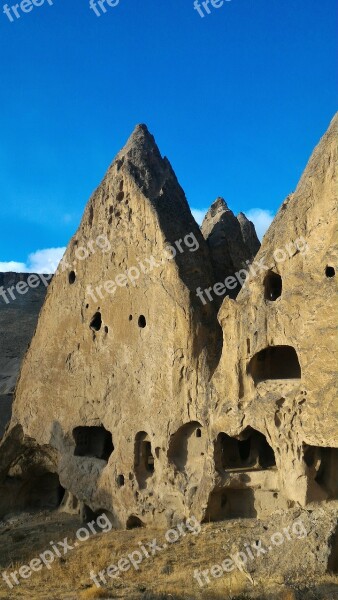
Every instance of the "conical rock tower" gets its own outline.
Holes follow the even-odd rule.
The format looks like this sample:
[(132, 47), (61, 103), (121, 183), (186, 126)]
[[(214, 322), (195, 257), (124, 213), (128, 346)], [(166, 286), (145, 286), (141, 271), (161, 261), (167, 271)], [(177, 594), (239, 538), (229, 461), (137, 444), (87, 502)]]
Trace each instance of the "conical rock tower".
[[(191, 213), (184, 194), (167, 159), (162, 158), (153, 137), (144, 125), (139, 125), (109, 168), (103, 180), (89, 201), (79, 228), (69, 245), (49, 290), (34, 337), (24, 362), (16, 392), (11, 429), (20, 426), (25, 439), (33, 439), (38, 446), (52, 448), (56, 458), (55, 468), (65, 489), (90, 508), (111, 510), (118, 524), (124, 525), (132, 513), (148, 523), (156, 517), (168, 523), (177, 509), (182, 513), (183, 493), (181, 501), (169, 479), (175, 465), (168, 466), (165, 458), (171, 436), (181, 427), (208, 418), (205, 388), (218, 361), (221, 344), (221, 333), (214, 306), (202, 306), (196, 295), (196, 287), (212, 285), (213, 272), (206, 243)], [(160, 483), (167, 468), (166, 483)]]

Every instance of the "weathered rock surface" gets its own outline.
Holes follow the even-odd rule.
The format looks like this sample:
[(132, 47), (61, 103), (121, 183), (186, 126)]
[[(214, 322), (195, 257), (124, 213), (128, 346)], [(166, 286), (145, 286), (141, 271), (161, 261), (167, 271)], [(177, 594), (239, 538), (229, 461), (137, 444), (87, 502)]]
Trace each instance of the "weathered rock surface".
[[(260, 246), (253, 223), (248, 220), (242, 212), (241, 216), (238, 220), (233, 213), (228, 207), (223, 198), (217, 198), (208, 211), (203, 221), (201, 228), (202, 233), (207, 242), (210, 252), (215, 274), (216, 281), (220, 282), (225, 280), (228, 276), (232, 276), (241, 269), (247, 268), (248, 263), (252, 261)], [(237, 286), (233, 289), (229, 291), (229, 296), (235, 298), (241, 289), (240, 282), (237, 281)]]
[[(190, 514), (207, 521), (254, 517), (264, 518), (299, 507), (311, 511), (315, 504), (332, 515), (338, 496), (336, 475), (338, 462), (335, 380), (336, 345), (334, 336), (337, 250), (335, 181), (337, 117), (313, 154), (295, 193), (284, 202), (251, 267), (251, 276), (236, 299), (225, 298), (216, 320), (216, 303), (201, 304), (195, 292), (199, 286), (203, 289), (224, 278), (224, 259), (234, 270), (245, 257), (242, 230), (249, 231), (242, 217), (242, 227), (220, 198), (212, 207), (202, 229), (207, 244), (191, 215), (187, 202), (167, 159), (163, 159), (145, 126), (138, 126), (124, 149), (120, 152), (90, 200), (79, 229), (67, 249), (66, 259), (74, 271), (58, 273), (51, 284), (36, 332), (20, 373), (11, 425), (2, 445), (10, 448), (0, 460), (3, 476), (13, 477), (11, 436), (22, 427), (22, 446), (34, 440), (41, 455), (48, 454), (49, 470), (58, 472), (62, 487), (75, 497), (95, 511), (104, 508), (112, 513), (116, 526), (133, 527), (142, 524), (172, 525)], [(91, 253), (85, 261), (76, 262), (76, 247), (88, 245), (102, 234), (110, 241), (109, 251)], [(331, 519), (322, 542), (329, 556), (329, 539), (334, 533)], [(228, 242), (226, 254), (218, 239)]]
[[(15, 288), (20, 282), (26, 282), (30, 274), (9, 273), (0, 273), (0, 289), (6, 293), (0, 296), (0, 329), (1, 333), (0, 340), (0, 438), (2, 437), (5, 427), (10, 420), (13, 395), (22, 360), (35, 331), (40, 310), (44, 301), (46, 293), (46, 287), (40, 278), (37, 287), (31, 287), (26, 294), (18, 293)], [(14, 298), (7, 292), (10, 287)]]
[(252, 221), (249, 220), (244, 213), (241, 212), (237, 215), (237, 219), (240, 225), (243, 239), (245, 244), (254, 258), (260, 248), (260, 242), (257, 235), (255, 227)]
[[(167, 468), (164, 459), (171, 435), (183, 424), (197, 419), (197, 414), (208, 414), (205, 386), (219, 360), (221, 333), (214, 306), (202, 306), (195, 293), (198, 284), (212, 285), (213, 277), (207, 246), (192, 216), (185, 197), (167, 159), (162, 159), (153, 138), (144, 126), (139, 126), (111, 166), (103, 181), (90, 200), (78, 232), (67, 249), (65, 261), (74, 264), (76, 248), (105, 235), (111, 244), (110, 252), (96, 252), (77, 265), (73, 284), (69, 272), (57, 273), (52, 283), (38, 323), (38, 327), (25, 361), (18, 386), (13, 423), (22, 422), (25, 435), (57, 449), (60, 458), (59, 469), (61, 484), (91, 506), (107, 507), (114, 503), (117, 522), (125, 525), (130, 515), (141, 513), (141, 518), (169, 522), (178, 502), (172, 468), (170, 474), (173, 481), (164, 487), (160, 482)], [(125, 277), (125, 285), (116, 287), (114, 293), (107, 293), (102, 285), (118, 276)], [(116, 466), (107, 468), (105, 447), (106, 438)], [(123, 274), (130, 268), (139, 268), (140, 274), (134, 283)], [(81, 436), (91, 438), (90, 459), (86, 456), (86, 441), (81, 442)], [(135, 470), (135, 445), (143, 454)], [(149, 485), (159, 489), (155, 496), (148, 493)], [(152, 254), (158, 265), (151, 267)], [(108, 432), (114, 432), (109, 445)], [(180, 501), (183, 510), (184, 496)]]
[[(276, 505), (283, 497), (287, 504), (298, 502), (303, 505), (313, 501), (325, 501), (338, 497), (337, 470), (338, 465), (336, 369), (337, 365), (337, 348), (335, 335), (336, 317), (334, 307), (336, 303), (337, 225), (336, 175), (337, 153), (337, 118), (336, 116), (311, 158), (295, 192), (284, 202), (264, 239), (253, 266), (256, 270), (238, 296), (236, 302), (225, 298), (219, 314), (224, 336), (223, 355), (212, 381), (213, 388), (211, 409), (214, 438), (222, 431), (231, 436), (238, 435), (248, 426), (264, 434), (275, 455), (277, 480), (258, 485), (260, 496), (264, 489), (274, 491)], [(220, 448), (225, 448), (227, 442), (220, 440)], [(227, 393), (224, 399), (224, 385), (227, 381)]]

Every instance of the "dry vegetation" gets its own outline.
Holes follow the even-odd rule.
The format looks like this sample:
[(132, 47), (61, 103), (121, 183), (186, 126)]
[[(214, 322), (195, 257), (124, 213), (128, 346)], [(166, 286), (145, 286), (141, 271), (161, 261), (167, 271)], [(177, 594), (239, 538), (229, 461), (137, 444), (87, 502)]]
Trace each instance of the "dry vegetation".
[[(244, 526), (234, 522), (225, 524), (204, 524), (201, 534), (195, 536), (190, 534), (154, 557), (144, 560), (138, 571), (133, 569), (114, 579), (109, 579), (107, 587), (99, 588), (92, 584), (89, 575), (90, 570), (99, 571), (136, 549), (139, 541), (163, 540), (164, 531), (152, 529), (136, 529), (129, 531), (114, 531), (99, 534), (80, 544), (63, 558), (56, 560), (51, 569), (33, 573), (29, 579), (23, 580), (12, 592), (1, 580), (0, 589), (0, 599), (45, 600), (93, 600), (97, 598), (112, 599), (147, 600), (245, 600), (249, 598), (260, 600), (297, 600), (302, 597), (311, 600), (333, 600), (338, 597), (338, 579), (329, 575), (318, 582), (285, 581), (271, 573), (252, 582), (247, 573), (236, 571), (218, 579), (213, 579), (208, 587), (201, 590), (192, 576), (195, 568), (203, 568), (219, 562), (220, 556), (224, 556), (224, 544), (229, 542), (229, 534), (236, 539), (236, 528)], [(58, 541), (68, 536), (69, 540), (74, 539), (74, 533), (80, 525), (76, 518), (57, 513), (47, 515), (40, 514), (32, 518), (0, 529), (1, 547), (0, 568), (9, 572), (28, 562), (48, 548), (51, 540)], [(250, 530), (255, 526), (248, 520), (246, 527)]]

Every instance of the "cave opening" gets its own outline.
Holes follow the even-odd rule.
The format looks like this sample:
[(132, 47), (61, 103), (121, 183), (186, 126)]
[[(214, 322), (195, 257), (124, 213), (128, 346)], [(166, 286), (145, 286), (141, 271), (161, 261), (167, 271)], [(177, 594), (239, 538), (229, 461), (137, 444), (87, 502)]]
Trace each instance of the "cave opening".
[(190, 422), (182, 426), (171, 436), (168, 451), (168, 461), (172, 464), (180, 471), (184, 471), (188, 460), (195, 461), (202, 455), (204, 446), (202, 442), (202, 429), (200, 423), (196, 422)]
[(271, 468), (276, 466), (275, 455), (273, 450), (262, 433), (248, 426), (238, 437), (232, 437), (223, 432), (220, 432), (215, 443), (215, 467), (219, 472), (240, 469), (255, 470)]
[(75, 444), (74, 456), (96, 458), (103, 460), (107, 462), (114, 449), (112, 438), (112, 434), (102, 426), (81, 426), (74, 428), (73, 433)]
[(130, 530), (131, 529), (140, 528), (144, 527), (144, 525), (140, 518), (135, 515), (130, 515), (127, 520), (126, 525), (126, 529)]
[(301, 378), (301, 369), (298, 357), (296, 351), (292, 346), (284, 345), (278, 346), (270, 346), (262, 350), (253, 356), (248, 365), (247, 372), (252, 378), (255, 385), (261, 382), (269, 380), (292, 379), (297, 379)]
[(135, 440), (134, 457), (134, 467), (137, 480), (141, 488), (146, 486), (147, 479), (153, 475), (155, 470), (154, 460), (154, 456), (153, 456), (150, 438), (146, 432), (139, 432), (136, 436)]
[(71, 271), (69, 274), (69, 282), (71, 285), (75, 283), (76, 279), (76, 276), (75, 271)]
[(304, 444), (303, 447), (303, 459), (307, 467), (308, 477), (317, 483), (327, 494), (329, 499), (338, 499), (338, 482), (337, 478), (338, 466), (338, 448), (332, 447), (323, 447)]
[(275, 301), (281, 296), (282, 292), (282, 279), (280, 275), (272, 271), (269, 271), (266, 276), (264, 280), (264, 295), (265, 299), (271, 301)]
[(101, 329), (102, 323), (102, 316), (100, 312), (96, 312), (92, 318), (90, 325), (90, 328), (94, 331), (98, 331)]
[(249, 489), (227, 489), (215, 488), (210, 494), (204, 519), (203, 520), (204, 523), (239, 518), (254, 518), (257, 516), (257, 512), (255, 508), (255, 498), (253, 490)]
[(141, 328), (145, 328), (146, 326), (146, 319), (144, 315), (140, 315), (138, 319), (138, 326)]
[(331, 266), (327, 266), (325, 270), (325, 274), (327, 278), (331, 278), (335, 276), (335, 268)]

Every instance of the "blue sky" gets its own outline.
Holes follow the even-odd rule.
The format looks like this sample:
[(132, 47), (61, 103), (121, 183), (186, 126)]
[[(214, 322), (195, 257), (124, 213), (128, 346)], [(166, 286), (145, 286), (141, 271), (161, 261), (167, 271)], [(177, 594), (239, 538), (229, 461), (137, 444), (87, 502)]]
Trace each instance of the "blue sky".
[(0, 115), (0, 169), (1, 214), (0, 261), (19, 263), (18, 269), (40, 269), (53, 248), (64, 247), (76, 229), (89, 196), (100, 181), (114, 156), (123, 145), (137, 123), (144, 122), (155, 136), (161, 151), (171, 162), (192, 208), (203, 211), (221, 194), (234, 212), (261, 209), (261, 225), (295, 187), (313, 148), (326, 129), (336, 109), (335, 58), (338, 49), (335, 34), (336, 0), (231, 0), (202, 19), (193, 7), (193, 0), (123, 0), (98, 18), (89, 7), (89, 0), (55, 0), (52, 6), (46, 3), (12, 22), (0, 11), (1, 108)]

